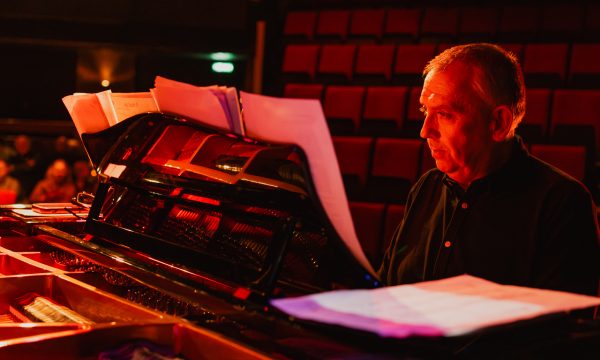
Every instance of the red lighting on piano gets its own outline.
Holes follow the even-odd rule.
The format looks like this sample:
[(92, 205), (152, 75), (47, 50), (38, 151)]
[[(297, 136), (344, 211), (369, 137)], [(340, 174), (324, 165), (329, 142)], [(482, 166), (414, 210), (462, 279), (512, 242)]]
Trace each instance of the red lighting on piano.
[(181, 197), (184, 199), (208, 204), (217, 206), (220, 205), (220, 201), (210, 198), (195, 195), (189, 194), (185, 194)]
[(233, 294), (234, 297), (242, 300), (246, 300), (249, 296), (251, 293), (252, 292), (248, 289), (244, 288), (239, 287), (241, 288), (237, 288)]

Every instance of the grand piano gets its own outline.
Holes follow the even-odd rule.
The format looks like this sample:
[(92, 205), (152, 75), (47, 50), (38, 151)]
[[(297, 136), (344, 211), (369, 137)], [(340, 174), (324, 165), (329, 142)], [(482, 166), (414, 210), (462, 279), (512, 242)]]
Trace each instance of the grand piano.
[[(553, 355), (576, 356), (600, 353), (600, 327), (597, 321), (562, 315), (452, 338), (412, 338), (403, 340), (382, 338), (370, 333), (295, 319), (272, 308), (270, 299), (310, 294), (335, 289), (378, 288), (378, 280), (355, 259), (336, 231), (317, 194), (304, 151), (296, 145), (272, 144), (222, 132), (182, 118), (160, 113), (139, 114), (103, 131), (81, 135), (85, 148), (101, 179), (95, 196), (78, 196), (77, 205), (49, 215), (9, 206), (1, 210), (0, 231), (0, 358), (61, 359), (131, 358), (132, 348), (188, 359), (220, 358), (345, 359), (537, 356)], [(45, 322), (37, 311), (50, 316)]]

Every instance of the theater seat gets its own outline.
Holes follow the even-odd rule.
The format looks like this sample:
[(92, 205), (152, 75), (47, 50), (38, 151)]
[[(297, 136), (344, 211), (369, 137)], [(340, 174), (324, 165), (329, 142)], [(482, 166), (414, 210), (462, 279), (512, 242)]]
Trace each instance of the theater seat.
[(573, 44), (572, 48), (568, 82), (571, 87), (580, 88), (596, 88), (600, 87), (600, 60), (600, 44), (596, 43), (597, 44)]
[(286, 46), (283, 59), (282, 70), (282, 74), (284, 78), (289, 80), (291, 79), (305, 82), (313, 79), (316, 73), (317, 59), (319, 49), (319, 45), (291, 44)]
[(284, 90), (284, 97), (291, 98), (299, 98), (314, 99), (321, 100), (324, 86), (321, 84), (302, 84), (290, 83), (285, 85)]
[(383, 136), (392, 136), (401, 132), (405, 115), (408, 88), (400, 86), (373, 86), (367, 88), (364, 112), (360, 128), (360, 132), (364, 134)]
[(394, 45), (375, 45), (368, 44), (359, 46), (358, 51), (355, 68), (354, 79), (354, 83), (359, 82), (370, 84), (385, 84), (391, 80), (392, 69), (392, 65), (395, 47)]
[(328, 86), (325, 91), (324, 108), (324, 112), (333, 135), (347, 135), (355, 133), (359, 125), (361, 117), (363, 100), (365, 88), (361, 86)]
[(531, 154), (563, 171), (578, 180), (583, 182), (585, 178), (586, 156), (584, 146), (551, 145), (533, 144), (535, 145), (531, 145)]
[(313, 39), (317, 18), (317, 11), (291, 11), (287, 13), (283, 31), (284, 36), (287, 41), (310, 41)]
[(321, 53), (317, 70), (319, 81), (327, 83), (348, 83), (352, 80), (356, 50), (356, 45), (352, 44), (327, 44), (322, 46)]
[(517, 133), (522, 136), (527, 143), (539, 143), (544, 142), (547, 134), (552, 90), (544, 88), (528, 88), (526, 91), (526, 112), (522, 122), (517, 129)]
[(419, 26), (421, 20), (422, 12), (421, 8), (395, 8), (388, 10), (383, 33), (383, 37), (395, 40), (401, 42), (411, 42), (418, 38)]
[(349, 37), (356, 39), (365, 39), (375, 41), (381, 38), (383, 29), (385, 13), (383, 9), (359, 9), (352, 11), (351, 16), (349, 32)]
[(383, 220), (385, 204), (381, 203), (361, 202), (350, 202), (350, 208), (357, 236), (367, 257), (375, 267), (380, 263), (382, 254), (382, 245), (381, 241), (383, 230)]
[(526, 44), (524, 51), (524, 57), (523, 70), (527, 87), (553, 87), (551, 88), (561, 87), (565, 84), (568, 47), (568, 43), (554, 43), (552, 44)]
[(371, 155), (373, 142), (373, 138), (369, 137), (341, 136), (333, 136), (332, 139), (347, 195), (350, 200), (359, 200), (363, 199), (371, 159)]
[(403, 204), (406, 200), (409, 189), (416, 180), (419, 169), (422, 141), (415, 139), (389, 138), (378, 138), (375, 143), (371, 171), (370, 176), (367, 182), (366, 197), (369, 201), (395, 203)]
[(582, 145), (587, 147), (589, 157), (594, 159), (596, 146), (599, 142), (600, 138), (600, 101), (600, 90), (557, 89), (554, 92), (552, 107), (551, 120), (550, 139), (554, 143), (573, 145)]
[(398, 44), (396, 51), (396, 56), (394, 64), (393, 76), (395, 84), (404, 85), (422, 85), (422, 73), (425, 66), (430, 59), (435, 55), (436, 45), (434, 44)]
[(320, 42), (325, 42), (329, 41), (340, 42), (346, 40), (350, 18), (350, 10), (321, 10), (319, 13), (315, 35), (316, 39)]

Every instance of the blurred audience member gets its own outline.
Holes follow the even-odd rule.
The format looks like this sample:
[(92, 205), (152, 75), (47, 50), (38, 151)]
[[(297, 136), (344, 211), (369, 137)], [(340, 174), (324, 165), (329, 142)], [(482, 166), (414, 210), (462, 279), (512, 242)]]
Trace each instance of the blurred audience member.
[(75, 186), (78, 192), (84, 191), (90, 193), (95, 193), (97, 184), (97, 178), (92, 175), (92, 168), (88, 161), (78, 160), (73, 163), (73, 174)]
[(21, 193), (21, 187), (18, 180), (10, 176), (10, 166), (4, 159), (0, 159), (0, 204), (11, 204), (16, 202), (19, 197)]
[(39, 181), (36, 185), (30, 196), (30, 202), (69, 202), (76, 193), (76, 189), (72, 180), (70, 168), (66, 161), (62, 159), (57, 159), (48, 167), (45, 178)]
[(14, 140), (14, 147), (15, 153), (7, 159), (12, 168), (12, 176), (20, 182), (23, 194), (29, 194), (37, 181), (42, 178), (43, 168), (38, 156), (32, 150), (30, 137), (24, 135), (19, 135)]

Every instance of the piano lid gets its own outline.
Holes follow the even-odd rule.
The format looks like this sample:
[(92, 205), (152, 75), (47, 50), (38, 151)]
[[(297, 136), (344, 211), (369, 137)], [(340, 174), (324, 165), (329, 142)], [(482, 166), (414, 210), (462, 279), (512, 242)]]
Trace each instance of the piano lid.
[(143, 257), (157, 266), (183, 273), (199, 274), (232, 289), (244, 287), (265, 297), (314, 292), (337, 288), (372, 287), (378, 284), (349, 252), (330, 222), (315, 191), (304, 151), (297, 146), (265, 143), (220, 132), (180, 118), (158, 113), (151, 113), (136, 116), (98, 133), (82, 135), (83, 142), (96, 169), (103, 177), (86, 224), (86, 232), (94, 236), (92, 240), (106, 246), (117, 247), (134, 256)]

